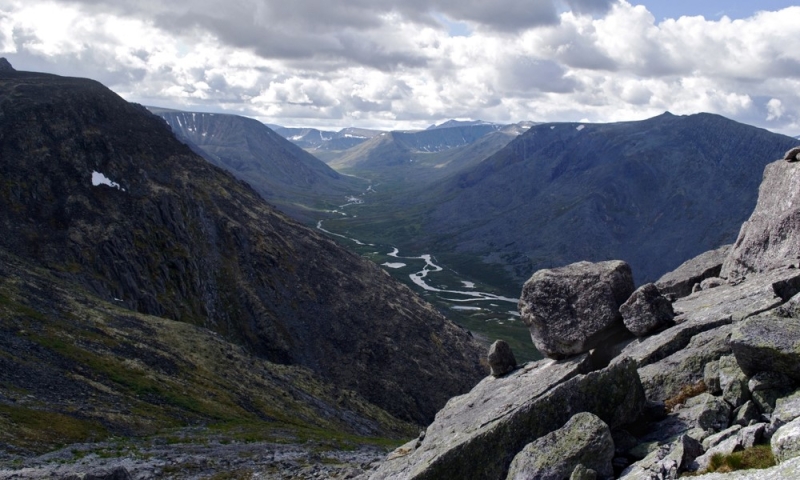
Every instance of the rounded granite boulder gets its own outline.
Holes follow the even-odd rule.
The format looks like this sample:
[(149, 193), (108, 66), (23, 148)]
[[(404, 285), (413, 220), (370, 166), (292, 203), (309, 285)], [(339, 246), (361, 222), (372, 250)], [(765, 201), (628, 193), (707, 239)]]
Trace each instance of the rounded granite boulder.
[(619, 331), (625, 330), (619, 308), (629, 297), (635, 289), (630, 265), (622, 261), (607, 261), (597, 263), (579, 262), (561, 268), (538, 270), (524, 285), (519, 303), (519, 307), (522, 319), (530, 328), (532, 340), (541, 353), (549, 358), (562, 359), (588, 351)]

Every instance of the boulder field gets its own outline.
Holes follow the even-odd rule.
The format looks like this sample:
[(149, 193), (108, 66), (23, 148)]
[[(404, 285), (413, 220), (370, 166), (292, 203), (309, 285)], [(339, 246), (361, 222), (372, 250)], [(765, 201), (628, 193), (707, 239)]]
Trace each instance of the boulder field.
[[(547, 358), (517, 366), (507, 345), (494, 344), (489, 359), (493, 372), (468, 393), (451, 399), (419, 437), (392, 452), (370, 479), (602, 479), (653, 480), (675, 479), (689, 471), (704, 479), (733, 478), (800, 479), (800, 235), (800, 167), (793, 149), (783, 159), (767, 166), (754, 213), (743, 226), (736, 243), (702, 254), (651, 284), (634, 289), (630, 267), (624, 262), (579, 263), (536, 272), (523, 287), (519, 309), (535, 344)], [(778, 465), (767, 469), (705, 474), (715, 456), (768, 444)]]

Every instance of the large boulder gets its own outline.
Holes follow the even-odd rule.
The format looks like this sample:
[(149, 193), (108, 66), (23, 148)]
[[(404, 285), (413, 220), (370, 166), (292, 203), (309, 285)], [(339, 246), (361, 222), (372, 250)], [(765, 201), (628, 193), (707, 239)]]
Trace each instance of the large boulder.
[(639, 287), (619, 308), (626, 328), (637, 337), (642, 337), (672, 324), (675, 314), (671, 302), (663, 296), (654, 284), (650, 283)]
[(467, 394), (452, 398), (428, 428), (425, 437), (418, 445), (416, 440), (396, 449), (373, 475), (371, 479), (440, 479), (447, 478), (495, 480), (506, 476), (513, 457), (529, 443), (562, 427), (575, 413), (592, 412), (612, 429), (637, 419), (644, 405), (644, 394), (633, 361), (623, 362), (599, 371), (583, 374), (590, 365), (588, 354), (573, 358), (557, 362), (546, 360), (530, 363), (502, 377), (488, 376)]
[(800, 456), (800, 417), (779, 428), (772, 437), (770, 442), (772, 451), (775, 458), (778, 463)]
[(681, 264), (677, 269), (664, 275), (654, 283), (663, 295), (679, 298), (687, 296), (692, 293), (692, 287), (697, 284), (708, 278), (720, 276), (722, 265), (730, 250), (733, 245), (725, 245), (717, 249), (706, 252)]
[(602, 478), (610, 478), (613, 474), (612, 460), (614, 455), (614, 444), (609, 427), (596, 416), (586, 411), (575, 415), (561, 428), (544, 436), (529, 444), (515, 456), (508, 473), (507, 480), (561, 480), (568, 477), (577, 465), (581, 465), (595, 471)]
[(625, 329), (618, 309), (628, 298), (634, 290), (633, 278), (629, 265), (621, 261), (608, 261), (598, 263), (580, 262), (559, 268), (539, 270), (525, 283), (519, 303), (519, 308), (523, 321), (529, 326), (534, 344), (541, 353), (550, 358), (560, 359), (586, 352)]
[(751, 376), (764, 371), (781, 373), (796, 381), (800, 381), (800, 319), (779, 317), (773, 311), (752, 317), (734, 326), (731, 336), (730, 343), (738, 364), (746, 375)]
[(721, 270), (721, 276), (730, 279), (742, 277), (755, 273), (778, 269), (797, 262), (800, 257), (800, 164), (778, 161), (766, 166), (757, 204), (755, 209), (748, 221), (743, 224), (738, 237)]

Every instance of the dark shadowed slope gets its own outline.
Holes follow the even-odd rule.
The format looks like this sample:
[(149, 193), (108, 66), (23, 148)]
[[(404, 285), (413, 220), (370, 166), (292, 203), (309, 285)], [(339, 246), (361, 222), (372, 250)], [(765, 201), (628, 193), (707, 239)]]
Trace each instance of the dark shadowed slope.
[(764, 166), (796, 143), (794, 139), (709, 114), (675, 116), (668, 113), (645, 121), (608, 124), (545, 124), (535, 126), (493, 156), (428, 193), (424, 204), (434, 208), (421, 229), (436, 239), (440, 250), (481, 255), (485, 261), (504, 265), (520, 283), (536, 269), (562, 265), (581, 260), (624, 259), (631, 264), (637, 282), (651, 281), (698, 253), (734, 241), (740, 225), (753, 209)]
[(95, 81), (34, 73), (1, 72), (0, 77), (0, 230), (0, 246), (11, 254), (37, 263), (104, 300), (135, 311), (178, 320), (211, 329), (269, 360), (306, 366), (340, 387), (350, 388), (402, 419), (426, 423), (448, 398), (467, 389), (484, 373), (478, 364), (479, 347), (467, 332), (452, 324), (378, 267), (278, 213), (245, 184), (199, 157), (174, 137), (165, 122), (140, 106), (129, 104)]

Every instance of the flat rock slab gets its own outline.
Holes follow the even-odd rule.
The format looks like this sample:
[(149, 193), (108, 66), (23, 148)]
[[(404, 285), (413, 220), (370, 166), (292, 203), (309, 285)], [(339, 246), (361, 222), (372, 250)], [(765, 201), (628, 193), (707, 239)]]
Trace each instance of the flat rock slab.
[(639, 368), (639, 374), (648, 399), (652, 401), (663, 401), (677, 394), (682, 387), (693, 384), (704, 378), (705, 365), (731, 352), (728, 341), (733, 325), (724, 326), (700, 333), (691, 338), (686, 347), (659, 361)]
[(719, 276), (724, 261), (733, 245), (725, 245), (717, 249), (706, 252), (683, 263), (675, 270), (664, 275), (655, 282), (656, 286), (663, 295), (671, 295), (675, 298), (679, 298), (687, 296), (692, 293), (692, 288), (695, 284), (699, 283), (708, 278)]
[(561, 427), (576, 413), (589, 412), (596, 415), (612, 428), (629, 422), (638, 417), (644, 403), (644, 394), (633, 362), (626, 362), (584, 375), (589, 363), (587, 354), (576, 358), (557, 362), (546, 360), (528, 364), (504, 377), (487, 377), (467, 394), (451, 399), (428, 428), (424, 439), (416, 449), (414, 441), (394, 451), (373, 475), (371, 479), (438, 479), (449, 478), (494, 480), (505, 477), (513, 457), (529, 443)]
[(539, 351), (549, 358), (561, 359), (586, 352), (598, 345), (617, 330), (624, 331), (619, 308), (634, 291), (632, 272), (628, 264), (621, 261), (608, 261), (598, 263), (580, 262), (558, 268), (540, 270), (534, 273), (523, 287), (519, 304), (519, 308), (522, 319), (530, 328), (532, 340)]
[(712, 289), (698, 292), (674, 302), (673, 307), (678, 315), (674, 320), (677, 325), (657, 334), (631, 342), (613, 362), (617, 362), (627, 357), (636, 361), (640, 367), (654, 363), (686, 347), (693, 336), (774, 308), (782, 304), (788, 298), (776, 295), (776, 288), (783, 293), (792, 284), (800, 280), (800, 271), (787, 269), (752, 277), (738, 285), (725, 285)]

